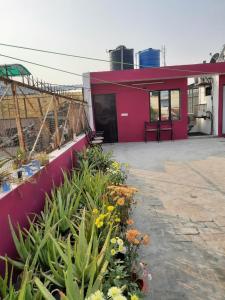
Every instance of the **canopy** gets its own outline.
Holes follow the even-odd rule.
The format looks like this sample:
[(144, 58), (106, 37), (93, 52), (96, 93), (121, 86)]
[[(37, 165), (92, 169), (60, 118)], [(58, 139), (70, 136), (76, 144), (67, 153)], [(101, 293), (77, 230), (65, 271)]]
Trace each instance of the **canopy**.
[(9, 65), (0, 65), (0, 76), (7, 77), (25, 76), (28, 76), (32, 74), (22, 65), (20, 64), (11, 64)]

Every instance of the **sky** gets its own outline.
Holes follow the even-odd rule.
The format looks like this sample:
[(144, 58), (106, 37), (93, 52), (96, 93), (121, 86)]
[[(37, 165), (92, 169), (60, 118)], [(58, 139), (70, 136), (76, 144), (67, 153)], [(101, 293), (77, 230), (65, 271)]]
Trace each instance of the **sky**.
[[(160, 49), (162, 45), (166, 45), (166, 65), (172, 65), (200, 63), (204, 60), (209, 61), (210, 57), (209, 53), (219, 52), (225, 42), (225, 0), (112, 0), (18, 0), (5, 1), (1, 0), (0, 37), (0, 43), (5, 43), (54, 51), (70, 53), (77, 55), (109, 59), (107, 50), (113, 49), (122, 44), (129, 48), (134, 48), (135, 52), (148, 48)], [(9, 48), (0, 45), (0, 54), (2, 54), (43, 64), (82, 74), (84, 72), (109, 70), (109, 63), (67, 58), (59, 56)], [(59, 84), (75, 84), (81, 82), (81, 77), (69, 75), (24, 63), (33, 75), (48, 82)], [(0, 64), (15, 63), (19, 61), (6, 58), (0, 56)]]

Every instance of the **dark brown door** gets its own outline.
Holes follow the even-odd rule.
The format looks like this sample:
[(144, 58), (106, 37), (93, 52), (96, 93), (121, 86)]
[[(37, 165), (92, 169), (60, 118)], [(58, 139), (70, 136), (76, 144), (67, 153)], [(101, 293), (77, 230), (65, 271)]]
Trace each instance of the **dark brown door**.
[(96, 131), (104, 131), (104, 142), (115, 143), (113, 142), (118, 142), (117, 120), (116, 103), (115, 94), (104, 94), (100, 95), (94, 95), (93, 101), (94, 111), (94, 115)]

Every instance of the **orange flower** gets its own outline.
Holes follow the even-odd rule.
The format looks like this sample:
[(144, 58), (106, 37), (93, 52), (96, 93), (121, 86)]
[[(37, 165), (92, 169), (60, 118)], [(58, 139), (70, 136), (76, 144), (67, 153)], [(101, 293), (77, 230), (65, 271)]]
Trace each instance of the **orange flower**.
[(125, 222), (129, 225), (133, 225), (134, 223), (135, 222), (131, 219), (129, 219)]
[(137, 245), (141, 242), (137, 239), (134, 239), (133, 242), (133, 244)]
[(142, 240), (144, 245), (148, 245), (150, 241), (150, 237), (148, 235), (144, 235), (143, 239)]
[(126, 232), (126, 236), (127, 240), (131, 243), (135, 243), (138, 241), (135, 241), (140, 234), (141, 233), (137, 230), (135, 229), (131, 229)]
[(125, 199), (124, 198), (120, 198), (117, 200), (117, 204), (121, 206), (123, 206), (125, 202)]

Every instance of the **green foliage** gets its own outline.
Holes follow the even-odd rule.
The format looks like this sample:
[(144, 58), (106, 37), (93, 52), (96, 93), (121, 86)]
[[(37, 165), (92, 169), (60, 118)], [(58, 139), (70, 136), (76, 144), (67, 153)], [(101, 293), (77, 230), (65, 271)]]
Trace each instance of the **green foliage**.
[(126, 261), (119, 259), (115, 259), (111, 260), (107, 271), (105, 275), (104, 288), (103, 290), (105, 294), (110, 287), (115, 286), (119, 287), (120, 288), (126, 287), (125, 294), (125, 295), (134, 294), (141, 296), (139, 288), (137, 283), (131, 281), (131, 273), (129, 272), (130, 268), (130, 266), (128, 266)]
[(84, 169), (84, 164), (87, 164), (91, 171), (99, 171), (106, 172), (107, 168), (109, 168), (111, 165), (113, 161), (112, 156), (112, 152), (104, 152), (98, 147), (91, 147), (82, 152), (77, 152), (76, 154), (78, 158), (78, 163), (80, 170)]
[[(111, 153), (104, 153), (95, 147), (79, 155), (79, 170), (74, 170), (71, 177), (64, 175), (64, 183), (52, 191), (51, 195), (46, 197), (45, 207), (41, 214), (29, 220), (29, 229), (23, 229), (9, 221), (12, 237), (19, 256), (19, 260), (14, 260), (8, 257), (1, 257), (6, 263), (5, 277), (0, 279), (0, 296), (5, 300), (30, 300), (55, 299), (55, 295), (62, 300), (83, 300), (96, 292), (114, 285), (125, 288), (127, 293), (135, 290), (135, 285), (130, 280), (129, 268), (124, 264), (112, 259), (110, 241), (115, 235), (122, 234), (117, 219), (122, 207), (116, 208), (115, 203), (111, 203), (108, 197), (108, 186), (112, 184), (119, 184), (125, 181), (126, 175), (121, 172), (121, 165), (111, 159)], [(9, 264), (20, 271), (18, 289), (12, 284), (12, 271), (9, 275)]]
[(5, 165), (6, 164), (10, 161), (11, 161), (11, 158), (6, 158), (2, 157), (1, 159), (0, 157), (0, 186), (4, 180), (8, 180), (10, 177), (10, 172), (6, 171), (8, 170), (2, 169)]

